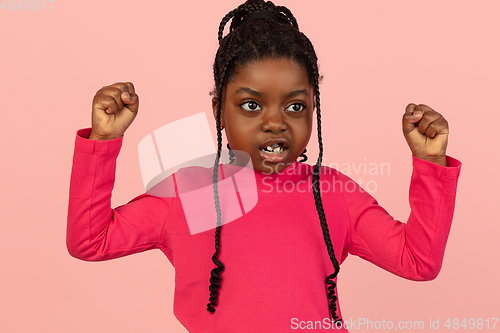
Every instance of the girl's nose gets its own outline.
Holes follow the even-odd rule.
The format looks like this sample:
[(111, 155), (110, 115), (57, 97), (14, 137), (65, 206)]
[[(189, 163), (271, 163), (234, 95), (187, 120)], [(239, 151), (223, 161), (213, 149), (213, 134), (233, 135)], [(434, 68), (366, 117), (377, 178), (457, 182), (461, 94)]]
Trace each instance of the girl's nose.
[(264, 132), (270, 131), (271, 132), (277, 134), (288, 129), (288, 126), (284, 118), (284, 113), (281, 109), (277, 108), (273, 108), (264, 111), (263, 114), (261, 129)]

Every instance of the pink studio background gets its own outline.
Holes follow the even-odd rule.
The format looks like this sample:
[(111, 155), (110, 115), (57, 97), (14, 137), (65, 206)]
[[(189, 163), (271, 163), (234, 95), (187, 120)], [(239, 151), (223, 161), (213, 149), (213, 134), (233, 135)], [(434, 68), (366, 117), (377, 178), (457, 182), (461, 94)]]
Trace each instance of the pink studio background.
[[(204, 111), (214, 127), (209, 95), (213, 82), (211, 67), (217, 47), (217, 30), (221, 18), (241, 1), (107, 1), (55, 0), (51, 11), (0, 11), (1, 44), (0, 61), (1, 149), (0, 332), (187, 332), (173, 315), (174, 268), (160, 251), (150, 251), (106, 262), (85, 262), (72, 258), (66, 250), (65, 239), (69, 182), (76, 130), (90, 126), (91, 104), (95, 92), (103, 86), (122, 81), (132, 81), (141, 99), (139, 115), (127, 132), (119, 158), (112, 204), (114, 208), (144, 192), (137, 155), (138, 142), (146, 135), (164, 124)], [(290, 8), (317, 50), (324, 79), (321, 89), (325, 153), (324, 164), (390, 163), (390, 175), (349, 174), (377, 186), (372, 194), (395, 218), (406, 221), (409, 213), (408, 188), (411, 171), (411, 154), (401, 133), (401, 118), (407, 103), (424, 103), (444, 114), (450, 124), (449, 154), (463, 162), (453, 225), (440, 275), (432, 282), (414, 282), (400, 278), (352, 255), (343, 263), (338, 282), (343, 319), (366, 318), (373, 321), (414, 321), (440, 318), (442, 330), (446, 318), (499, 318), (500, 312), (496, 299), (500, 296), (498, 260), (499, 248), (498, 189), (499, 140), (496, 132), (499, 107), (500, 46), (499, 41), (498, 1), (320, 1), (274, 1)], [(309, 161), (314, 163), (318, 154), (315, 133), (308, 149)]]

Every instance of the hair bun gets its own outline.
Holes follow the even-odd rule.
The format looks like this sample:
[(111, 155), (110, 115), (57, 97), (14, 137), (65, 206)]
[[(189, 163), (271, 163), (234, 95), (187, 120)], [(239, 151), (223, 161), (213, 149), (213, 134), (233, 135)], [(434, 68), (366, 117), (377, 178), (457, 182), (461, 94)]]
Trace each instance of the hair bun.
[(275, 14), (268, 10), (264, 9), (250, 14), (242, 18), (241, 24), (243, 24), (252, 20), (259, 19), (266, 19), (275, 21), (279, 21)]

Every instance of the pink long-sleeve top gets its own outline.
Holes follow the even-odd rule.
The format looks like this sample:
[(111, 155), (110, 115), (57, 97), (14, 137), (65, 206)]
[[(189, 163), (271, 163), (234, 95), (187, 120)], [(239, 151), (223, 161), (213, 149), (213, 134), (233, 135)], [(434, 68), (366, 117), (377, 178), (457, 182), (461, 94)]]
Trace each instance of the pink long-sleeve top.
[[(316, 328), (328, 329), (329, 311), (325, 278), (334, 271), (327, 252), (311, 188), (313, 166), (295, 162), (280, 174), (268, 175), (255, 171), (258, 193), (258, 203), (251, 211), (222, 227), (219, 260), (225, 265), (216, 313), (206, 311), (208, 301), (210, 272), (215, 267), (211, 259), (215, 245), (215, 228), (191, 235), (179, 197), (156, 197), (145, 193), (112, 210), (111, 197), (115, 179), (116, 162), (124, 137), (106, 141), (89, 140), (90, 128), (77, 130), (70, 185), (67, 233), (67, 249), (72, 256), (87, 261), (108, 260), (152, 249), (160, 249), (175, 268), (174, 316), (191, 332), (289, 332), (306, 327), (305, 322), (317, 322)], [(321, 181), (323, 203), (335, 254), (340, 264), (351, 254), (365, 259), (386, 270), (404, 278), (417, 281), (433, 280), (440, 271), (453, 216), (457, 184), (462, 163), (447, 155), (448, 168), (413, 157), (413, 169), (409, 193), (411, 213), (406, 223), (395, 220), (366, 192), (347, 176), (332, 168), (322, 167)], [(292, 191), (285, 185), (298, 184)], [(337, 300), (337, 314), (342, 314)], [(348, 331), (344, 328), (336, 331)]]

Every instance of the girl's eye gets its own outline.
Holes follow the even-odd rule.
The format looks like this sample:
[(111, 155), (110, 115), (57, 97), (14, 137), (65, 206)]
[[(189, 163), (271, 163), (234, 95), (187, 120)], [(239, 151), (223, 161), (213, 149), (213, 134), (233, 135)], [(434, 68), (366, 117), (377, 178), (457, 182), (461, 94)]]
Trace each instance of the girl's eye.
[(299, 112), (305, 109), (305, 106), (303, 104), (299, 103), (295, 103), (286, 109), (289, 111), (295, 112)]
[(258, 111), (258, 107), (259, 109), (260, 107), (257, 103), (253, 101), (249, 101), (242, 104), (241, 105), (242, 108), (247, 111)]

